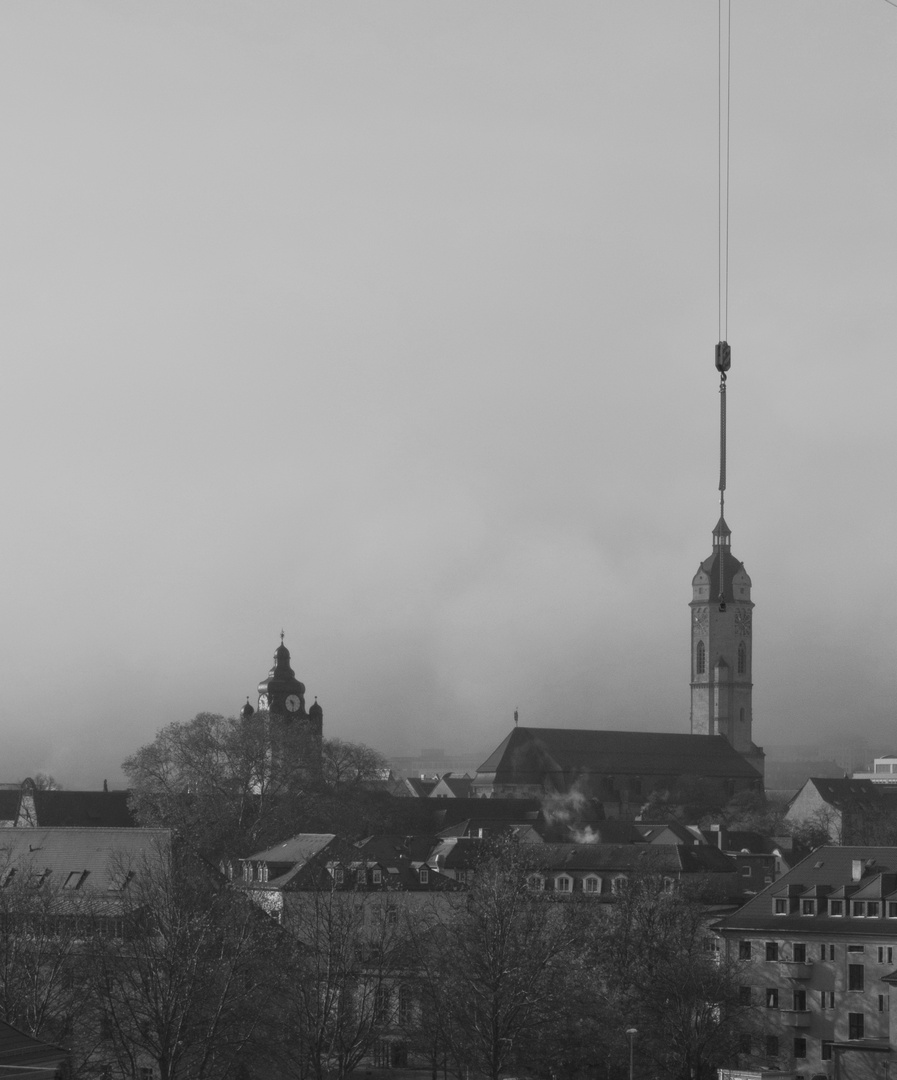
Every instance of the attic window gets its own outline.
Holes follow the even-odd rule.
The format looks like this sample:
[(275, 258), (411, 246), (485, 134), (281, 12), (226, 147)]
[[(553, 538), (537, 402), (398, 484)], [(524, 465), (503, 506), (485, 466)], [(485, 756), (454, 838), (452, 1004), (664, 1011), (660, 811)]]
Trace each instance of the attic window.
[(135, 876), (134, 871), (128, 871), (115, 874), (112, 878), (108, 887), (108, 891), (117, 891), (124, 890)]
[(890, 919), (897, 918), (897, 902), (893, 901), (888, 901), (887, 906), (887, 917)]
[(844, 901), (832, 899), (829, 903), (829, 914), (833, 917), (841, 917), (844, 913)]
[(422, 867), (419, 872), (419, 879), (421, 884), (428, 884), (429, 878), (429, 873), (428, 868)]
[(816, 901), (813, 899), (803, 899), (801, 902), (801, 915), (815, 915), (816, 911)]
[(773, 913), (776, 915), (788, 915), (788, 903), (787, 898), (774, 898), (773, 902), (774, 908)]
[(382, 883), (382, 872), (380, 868), (376, 868), (372, 870), (372, 884), (378, 885)]
[(865, 917), (865, 902), (861, 901), (854, 901), (852, 904), (852, 915), (855, 917)]
[(573, 883), (572, 878), (566, 875), (561, 875), (556, 878), (554, 883), (555, 887), (555, 891), (562, 893), (568, 893), (572, 891)]
[(5, 887), (10, 883), (16, 872), (16, 868), (8, 865), (0, 874), (0, 888)]
[(81, 871), (74, 871), (69, 873), (63, 885), (63, 889), (69, 889), (74, 890), (80, 888), (89, 873), (86, 869)]
[(344, 871), (341, 867), (337, 867), (334, 871), (334, 879), (335, 883), (339, 885), (343, 884), (344, 880)]
[(868, 901), (866, 905), (866, 917), (875, 918), (879, 917), (880, 911), (880, 906), (878, 901)]

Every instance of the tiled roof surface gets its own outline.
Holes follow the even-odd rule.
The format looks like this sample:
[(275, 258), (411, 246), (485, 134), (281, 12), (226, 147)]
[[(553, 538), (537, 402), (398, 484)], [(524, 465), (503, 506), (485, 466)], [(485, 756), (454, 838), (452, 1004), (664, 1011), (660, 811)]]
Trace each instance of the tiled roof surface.
[(738, 871), (732, 860), (711, 846), (611, 844), (544, 844), (527, 847), (525, 857), (528, 863), (545, 869), (646, 871), (650, 872), (723, 873), (732, 874)]
[(573, 776), (586, 773), (614, 775), (629, 774), (642, 776), (697, 775), (708, 777), (737, 777), (754, 780), (759, 779), (759, 774), (722, 736), (559, 728), (516, 728), (478, 769), (478, 773), (496, 774), (496, 782), (540, 783), (546, 771), (560, 771)]
[[(852, 896), (861, 891), (876, 897), (882, 893), (876, 880), (879, 875), (885, 875), (887, 885), (889, 875), (897, 875), (897, 848), (865, 846), (829, 846), (819, 848), (800, 862), (777, 881), (760, 892), (737, 911), (719, 923), (721, 930), (793, 930), (799, 927), (802, 932), (825, 933), (848, 933), (852, 935), (873, 936), (894, 932), (895, 921), (884, 918), (831, 917), (827, 914), (808, 916), (797, 914), (773, 915), (773, 898), (795, 890), (791, 895), (807, 895), (811, 889), (826, 886), (832, 889), (831, 896)], [(852, 866), (857, 859), (864, 864), (864, 874), (859, 882), (852, 882)]]
[(121, 828), (134, 827), (136, 823), (128, 806), (129, 791), (98, 791), (38, 790), (33, 793), (38, 825), (44, 827), (106, 827)]
[(63, 887), (70, 874), (87, 871), (82, 887), (85, 892), (105, 892), (118, 881), (122, 870), (128, 868), (138, 873), (145, 864), (156, 865), (167, 856), (171, 834), (165, 829), (71, 828), (37, 828), (4, 829), (0, 834), (0, 869), (10, 865), (37, 872), (49, 869), (51, 873), (50, 881)]
[(302, 833), (268, 849), (247, 856), (247, 861), (258, 862), (287, 863), (305, 862), (310, 858), (322, 851), (337, 838), (334, 833)]

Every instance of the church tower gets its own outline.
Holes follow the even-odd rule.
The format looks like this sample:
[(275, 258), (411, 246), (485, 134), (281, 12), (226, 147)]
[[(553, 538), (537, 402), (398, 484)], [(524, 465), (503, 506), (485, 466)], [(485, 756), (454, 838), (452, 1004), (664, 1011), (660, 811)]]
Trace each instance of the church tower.
[(691, 733), (701, 735), (721, 735), (763, 775), (764, 771), (764, 753), (752, 740), (752, 619), (751, 580), (743, 565), (731, 552), (731, 533), (724, 517), (724, 495), (726, 484), (726, 374), (730, 365), (729, 345), (721, 341), (717, 347), (716, 366), (720, 373), (720, 519), (713, 532), (713, 553), (701, 563), (692, 581), (691, 620)]
[(267, 676), (258, 685), (258, 711), (267, 711), (272, 719), (290, 727), (296, 725), (301, 736), (302, 754), (309, 772), (316, 775), (321, 771), (321, 759), (323, 711), (317, 700), (306, 711), (305, 694), (305, 685), (297, 679), (291, 665), (290, 653), (284, 642), (284, 635), (281, 631), (281, 642), (274, 654), (274, 663)]

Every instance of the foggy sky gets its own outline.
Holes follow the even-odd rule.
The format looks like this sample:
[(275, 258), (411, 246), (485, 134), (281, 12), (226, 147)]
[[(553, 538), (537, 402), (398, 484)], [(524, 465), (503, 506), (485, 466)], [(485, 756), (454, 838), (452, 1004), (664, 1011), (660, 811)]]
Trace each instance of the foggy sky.
[[(491, 751), (519, 708), (521, 723), (688, 731), (690, 578), (710, 551), (717, 506), (717, 4), (709, 0), (310, 3), (270, 0), (132, 4), (7, 0), (0, 8), (0, 343), (3, 357), (0, 683), (4, 782), (47, 770), (71, 788), (121, 782), (120, 762), (164, 725), (204, 710), (234, 713), (267, 672), (282, 627), (299, 676), (325, 709), (325, 734), (362, 740), (388, 753)], [(726, 517), (754, 587), (755, 741), (798, 743), (845, 726), (897, 752), (894, 358), (897, 263), (897, 10), (881, 0), (732, 0), (729, 460)]]

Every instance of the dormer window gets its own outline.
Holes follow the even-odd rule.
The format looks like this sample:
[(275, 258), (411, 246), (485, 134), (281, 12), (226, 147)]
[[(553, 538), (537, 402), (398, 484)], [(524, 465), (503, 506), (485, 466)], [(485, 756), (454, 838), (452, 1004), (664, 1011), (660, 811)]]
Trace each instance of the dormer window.
[(419, 879), (421, 884), (428, 884), (429, 878), (429, 873), (428, 868), (422, 867), (419, 872)]
[(594, 894), (600, 894), (601, 890), (601, 878), (596, 875), (590, 875), (585, 878), (583, 884), (583, 889), (585, 893)]
[(801, 914), (805, 916), (811, 916), (816, 914), (816, 901), (812, 899), (803, 899), (801, 902)]
[(843, 917), (844, 911), (844, 901), (833, 899), (829, 901), (829, 914), (833, 917)]
[(855, 917), (865, 917), (865, 902), (861, 901), (853, 901), (852, 906), (852, 915)]
[(776, 915), (788, 915), (788, 902), (787, 898), (782, 898), (778, 897), (773, 899), (773, 913)]
[(563, 893), (568, 893), (572, 891), (573, 883), (572, 878), (566, 875), (561, 875), (556, 878), (554, 883), (556, 892)]
[(344, 882), (344, 871), (342, 867), (337, 867), (334, 871), (334, 880), (337, 885), (342, 885)]
[(866, 904), (866, 917), (873, 918), (879, 917), (880, 911), (880, 906), (878, 901), (868, 901)]
[(544, 890), (544, 880), (542, 876), (538, 874), (530, 874), (527, 879), (527, 884), (530, 890), (539, 892)]
[(376, 885), (382, 884), (382, 871), (378, 868), (374, 868), (372, 871), (372, 883)]

